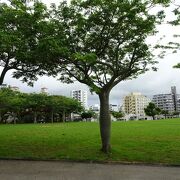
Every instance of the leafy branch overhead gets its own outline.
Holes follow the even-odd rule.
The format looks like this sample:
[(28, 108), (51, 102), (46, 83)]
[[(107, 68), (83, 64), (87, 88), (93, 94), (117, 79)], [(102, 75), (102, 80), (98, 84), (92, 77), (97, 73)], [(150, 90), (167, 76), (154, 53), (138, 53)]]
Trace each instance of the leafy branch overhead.
[(57, 56), (55, 66), (60, 65), (56, 68), (56, 72), (61, 74), (60, 78), (63, 82), (70, 83), (75, 79), (90, 86), (91, 90), (99, 93), (101, 88), (111, 87), (112, 88), (121, 81), (131, 78), (137, 77), (140, 74), (148, 70), (147, 64), (154, 64), (152, 52), (150, 52), (149, 44), (146, 43), (147, 36), (153, 35), (156, 31), (155, 26), (156, 20), (156, 16), (148, 13), (147, 4), (140, 1), (112, 1), (110, 2), (105, 0), (103, 1), (73, 1), (69, 6), (66, 2), (62, 2), (58, 7), (53, 6), (51, 10), (51, 21), (54, 22), (56, 28), (56, 32), (54, 36), (55, 41), (53, 49)]
[(37, 1), (35, 1), (31, 7), (27, 3), (20, 0), (13, 0), (6, 3), (0, 3), (0, 65), (2, 69), (0, 73), (0, 86), (3, 82), (4, 78), (6, 74), (9, 70), (14, 70), (13, 77), (17, 78), (21, 78), (25, 82), (29, 82), (29, 85), (32, 85), (32, 81), (37, 80), (37, 73), (42, 76), (44, 73), (42, 69), (40, 69), (41, 64), (38, 60), (37, 54), (35, 54), (35, 50), (39, 44), (39, 42), (47, 31), (45, 27), (47, 23), (45, 19), (47, 16), (47, 10), (45, 5)]

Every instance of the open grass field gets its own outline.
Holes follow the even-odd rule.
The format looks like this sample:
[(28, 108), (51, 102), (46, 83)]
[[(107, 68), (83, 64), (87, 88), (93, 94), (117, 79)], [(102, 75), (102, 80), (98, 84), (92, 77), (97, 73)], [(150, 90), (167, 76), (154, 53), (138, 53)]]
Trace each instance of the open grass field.
[(77, 123), (43, 124), (5, 125), (0, 125), (0, 158), (14, 158), (37, 159), (55, 159), (86, 160), (109, 161), (134, 162), (157, 163), (176, 165), (180, 165), (180, 119), (172, 119), (168, 120), (144, 121), (118, 122), (112, 123), (112, 152), (110, 155), (106, 155), (100, 152), (100, 140), (99, 127), (98, 123), (89, 123), (83, 122)]

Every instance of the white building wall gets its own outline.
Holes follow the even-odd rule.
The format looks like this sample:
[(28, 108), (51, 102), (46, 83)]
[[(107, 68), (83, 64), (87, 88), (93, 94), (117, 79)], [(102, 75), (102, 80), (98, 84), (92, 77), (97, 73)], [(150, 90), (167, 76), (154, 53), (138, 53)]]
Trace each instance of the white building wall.
[(87, 91), (81, 90), (72, 90), (71, 93), (71, 97), (78, 100), (82, 105), (85, 109), (88, 109), (87, 98)]

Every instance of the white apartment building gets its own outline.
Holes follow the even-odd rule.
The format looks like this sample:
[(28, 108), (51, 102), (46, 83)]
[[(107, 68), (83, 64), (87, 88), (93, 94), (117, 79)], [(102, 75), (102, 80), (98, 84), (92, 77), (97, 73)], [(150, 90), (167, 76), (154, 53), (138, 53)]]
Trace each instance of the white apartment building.
[(176, 89), (175, 85), (174, 87), (173, 85), (171, 88), (171, 93), (165, 94), (157, 94), (153, 96), (152, 102), (158, 107), (162, 110), (166, 110), (170, 113), (172, 113), (176, 111), (176, 112), (180, 112), (180, 94), (177, 94)]
[(85, 109), (88, 109), (87, 100), (87, 91), (81, 90), (72, 90), (71, 93), (71, 97), (78, 100)]
[(145, 109), (151, 100), (145, 96), (138, 92), (134, 92), (126, 96), (125, 97), (123, 103), (123, 110), (127, 115), (131, 115), (133, 116), (137, 118), (135, 119), (145, 118), (146, 114), (145, 116), (144, 107)]

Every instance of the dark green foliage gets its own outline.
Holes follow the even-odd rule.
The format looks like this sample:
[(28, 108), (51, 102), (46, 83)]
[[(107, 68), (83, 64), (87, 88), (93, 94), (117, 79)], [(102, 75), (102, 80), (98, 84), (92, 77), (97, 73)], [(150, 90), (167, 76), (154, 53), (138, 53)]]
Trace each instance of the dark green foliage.
[(113, 111), (111, 113), (113, 116), (114, 117), (118, 120), (119, 119), (123, 117), (124, 117), (124, 116), (123, 112), (119, 112)]
[(156, 115), (159, 115), (161, 113), (161, 109), (157, 107), (156, 106), (154, 103), (150, 102), (149, 104), (144, 110), (147, 116), (151, 116), (153, 119), (154, 120)]
[[(17, 91), (13, 91), (8, 88), (4, 89), (4, 88), (0, 90), (0, 121), (2, 121), (6, 113), (9, 112), (13, 113), (17, 117), (19, 122), (32, 122), (36, 123), (39, 121), (49, 121), (53, 122), (54, 120), (59, 121), (68, 116), (73, 112), (81, 112), (83, 109), (81, 105), (77, 100), (70, 98), (62, 96), (49, 96), (45, 94), (41, 94), (31, 93), (32, 94), (21, 93)], [(59, 117), (58, 118), (58, 119), (54, 117), (55, 116)]]
[(94, 116), (94, 112), (90, 111), (86, 111), (88, 112), (83, 112), (81, 115), (82, 119), (86, 119), (86, 122), (89, 118), (90, 119)]
[(169, 111), (167, 110), (161, 110), (161, 115), (162, 113), (165, 117), (166, 118), (169, 113)]
[(28, 5), (27, 1), (17, 0), (8, 0), (8, 3), (0, 3), (0, 67), (2, 68), (0, 72), (0, 86), (3, 82), (4, 78), (6, 74), (9, 70), (15, 70), (13, 73), (13, 77), (18, 78), (22, 78), (22, 82), (27, 82), (32, 86), (32, 81), (37, 80), (37, 74), (42, 75), (44, 74), (40, 67), (42, 63), (38, 62), (38, 56), (35, 52), (40, 40), (44, 38), (44, 34), (45, 34), (47, 30), (46, 25), (47, 24), (45, 19), (47, 16), (46, 6), (38, 1), (34, 1), (32, 6)]

